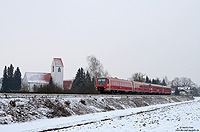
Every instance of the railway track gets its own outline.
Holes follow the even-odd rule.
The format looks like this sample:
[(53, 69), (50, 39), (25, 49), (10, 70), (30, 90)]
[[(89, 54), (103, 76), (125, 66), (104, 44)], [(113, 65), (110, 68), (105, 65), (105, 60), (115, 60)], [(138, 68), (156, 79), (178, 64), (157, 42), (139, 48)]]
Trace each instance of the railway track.
[(97, 96), (102, 97), (108, 97), (106, 98), (113, 97), (123, 97), (121, 98), (127, 97), (125, 98), (132, 97), (138, 97), (145, 96), (149, 97), (154, 96), (158, 96), (162, 97), (167, 96), (175, 96), (173, 95), (148, 95), (140, 94), (142, 95), (134, 94), (47, 94), (31, 93), (0, 93), (0, 98), (74, 98), (78, 97), (79, 98), (90, 98), (99, 97)]

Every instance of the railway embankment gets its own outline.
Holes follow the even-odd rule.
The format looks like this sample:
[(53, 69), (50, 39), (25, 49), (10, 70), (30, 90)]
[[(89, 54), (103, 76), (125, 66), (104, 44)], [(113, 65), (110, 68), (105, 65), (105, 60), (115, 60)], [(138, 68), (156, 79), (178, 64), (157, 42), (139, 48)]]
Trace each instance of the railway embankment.
[(152, 105), (170, 103), (186, 101), (192, 100), (192, 97), (183, 96), (149, 95), (74, 95), (49, 95), (45, 94), (41, 95), (33, 94), (0, 94), (0, 124), (8, 124), (20, 122), (24, 122), (31, 121), (39, 119), (52, 118), (63, 117), (93, 113), (101, 112), (105, 112), (115, 110), (121, 110), (130, 108), (141, 107)]

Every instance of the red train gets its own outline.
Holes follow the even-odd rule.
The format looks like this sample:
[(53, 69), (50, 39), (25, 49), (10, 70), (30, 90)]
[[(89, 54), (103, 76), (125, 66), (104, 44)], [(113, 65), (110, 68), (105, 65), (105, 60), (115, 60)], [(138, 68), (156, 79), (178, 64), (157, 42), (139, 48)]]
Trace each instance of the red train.
[(165, 94), (170, 95), (171, 93), (171, 87), (164, 86), (160, 85), (144, 83), (140, 82), (124, 80), (120, 79), (112, 78), (97, 78), (96, 83), (96, 89), (102, 93), (108, 92), (113, 93), (136, 93), (153, 94)]

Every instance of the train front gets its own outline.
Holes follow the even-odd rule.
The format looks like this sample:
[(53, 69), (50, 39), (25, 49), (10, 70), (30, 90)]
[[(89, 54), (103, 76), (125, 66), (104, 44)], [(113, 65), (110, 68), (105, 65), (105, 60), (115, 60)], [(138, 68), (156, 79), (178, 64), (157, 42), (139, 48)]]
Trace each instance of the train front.
[(105, 89), (109, 88), (109, 79), (107, 78), (97, 78), (96, 81), (96, 88), (99, 92), (100, 90), (100, 93), (104, 93), (105, 91)]

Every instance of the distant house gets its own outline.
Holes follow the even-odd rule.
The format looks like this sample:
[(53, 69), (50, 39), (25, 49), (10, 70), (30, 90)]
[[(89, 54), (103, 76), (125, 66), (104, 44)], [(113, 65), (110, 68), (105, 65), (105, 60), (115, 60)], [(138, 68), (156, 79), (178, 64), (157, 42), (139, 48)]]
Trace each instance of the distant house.
[(61, 58), (54, 58), (51, 65), (51, 73), (46, 73), (30, 72), (26, 72), (24, 76), (24, 78), (22, 82), (22, 86), (25, 87), (26, 87), (29, 92), (33, 92), (37, 89), (35, 89), (36, 85), (38, 87), (46, 85), (48, 85), (50, 80), (50, 77), (52, 77), (53, 84), (63, 89), (69, 89), (71, 87), (72, 81), (63, 81), (64, 70), (64, 66), (62, 61)]
[(183, 95), (188, 95), (192, 94), (193, 90), (189, 87), (178, 87), (178, 90), (181, 92), (178, 94)]

